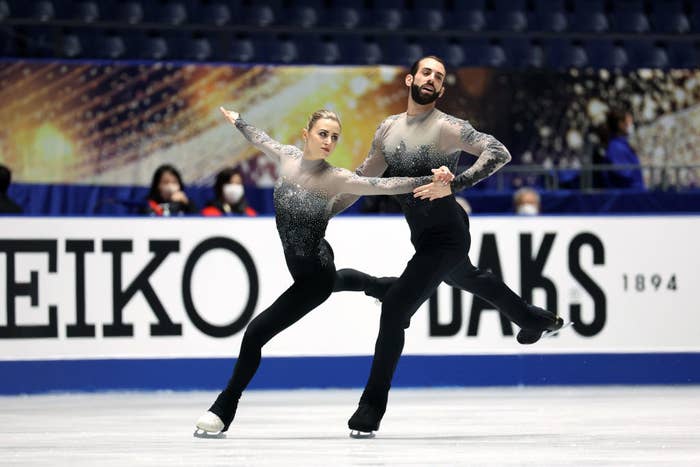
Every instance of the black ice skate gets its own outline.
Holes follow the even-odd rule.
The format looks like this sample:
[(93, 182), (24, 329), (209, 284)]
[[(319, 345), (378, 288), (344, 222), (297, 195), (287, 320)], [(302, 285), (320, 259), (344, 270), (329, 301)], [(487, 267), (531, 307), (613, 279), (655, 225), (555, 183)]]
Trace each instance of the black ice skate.
[(237, 407), (237, 401), (233, 403), (232, 409), (225, 409), (217, 404), (221, 396), (217, 400), (206, 413), (199, 418), (196, 423), (196, 429), (193, 434), (194, 437), (201, 438), (226, 438), (225, 433), (234, 419)]
[[(564, 326), (564, 320), (554, 313), (535, 306), (529, 305), (529, 311), (537, 317), (541, 323), (533, 327), (521, 329), (517, 335), (517, 341), (521, 344), (525, 345), (534, 344), (544, 337), (550, 337), (557, 334)], [(567, 322), (567, 326), (571, 324)]]
[(373, 432), (378, 430), (383, 413), (373, 406), (366, 404), (360, 404), (358, 408), (348, 421), (348, 426), (351, 430), (350, 437), (362, 439), (363, 438), (372, 438), (376, 435)]

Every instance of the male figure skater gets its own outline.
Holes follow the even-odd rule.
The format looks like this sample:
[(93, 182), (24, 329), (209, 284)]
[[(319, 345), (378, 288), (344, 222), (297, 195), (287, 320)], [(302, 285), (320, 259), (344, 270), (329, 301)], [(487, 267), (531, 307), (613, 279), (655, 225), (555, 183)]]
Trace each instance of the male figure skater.
[[(560, 329), (564, 322), (556, 314), (528, 304), (493, 274), (474, 267), (468, 257), (470, 244), (469, 219), (452, 195), (430, 202), (429, 184), (415, 189), (413, 194), (398, 195), (406, 219), (409, 225), (415, 252), (402, 274), (390, 287), (383, 298), (379, 332), (370, 375), (357, 409), (347, 424), (356, 437), (377, 430), (385, 412), (392, 378), (404, 345), (404, 329), (408, 327), (412, 316), (442, 281), (483, 298), (520, 327), (517, 339), (521, 344), (530, 344), (539, 340), (543, 333)], [(447, 166), (455, 173), (460, 150), (476, 155), (477, 159), (470, 168), (457, 175), (451, 183), (453, 193), (472, 186), (492, 174), (512, 158), (504, 145), (490, 135), (478, 132), (468, 122), (436, 110), (436, 102), (444, 93), (445, 66), (440, 58), (428, 55), (417, 61), (405, 77), (408, 99), (406, 112), (386, 118), (379, 126), (375, 134), (368, 157), (355, 172), (362, 176), (430, 176), (432, 167)], [(344, 194), (336, 206), (341, 209), (353, 203), (358, 198)]]

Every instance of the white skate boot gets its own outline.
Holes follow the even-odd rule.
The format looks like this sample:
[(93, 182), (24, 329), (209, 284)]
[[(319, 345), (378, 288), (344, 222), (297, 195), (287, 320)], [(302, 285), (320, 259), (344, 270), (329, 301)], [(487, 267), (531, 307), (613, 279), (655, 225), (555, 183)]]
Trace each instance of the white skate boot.
[(197, 420), (196, 425), (197, 428), (193, 434), (194, 437), (203, 438), (225, 438), (226, 436), (224, 432), (224, 422), (215, 414), (209, 411), (208, 411)]

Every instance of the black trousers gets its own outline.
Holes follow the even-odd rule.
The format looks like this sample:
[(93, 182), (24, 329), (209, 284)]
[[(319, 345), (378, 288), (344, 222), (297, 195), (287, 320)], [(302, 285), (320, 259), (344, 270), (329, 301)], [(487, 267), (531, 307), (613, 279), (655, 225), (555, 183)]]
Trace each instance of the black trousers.
[(232, 375), (224, 391), (220, 394), (211, 410), (230, 423), (229, 414), (234, 411), (238, 400), (258, 369), (260, 363), (262, 347), (275, 336), (295, 323), (326, 300), (333, 291), (336, 280), (336, 271), (333, 262), (324, 264), (316, 258), (293, 256), (287, 256), (286, 261), (294, 282), (278, 299), (250, 322), (244, 334), (239, 353)]
[(527, 303), (491, 272), (481, 270), (472, 264), (468, 257), (471, 239), (468, 219), (453, 199), (445, 199), (435, 212), (433, 218), (416, 228), (409, 218), (415, 252), (401, 275), (389, 289), (383, 300), (379, 332), (375, 345), (374, 357), (368, 381), (360, 401), (374, 406), (383, 414), (385, 409), (392, 378), (404, 346), (404, 330), (409, 327), (411, 317), (434, 292), (442, 281), (478, 296), (491, 304), (509, 319), (522, 328), (527, 328), (540, 325), (541, 321), (529, 311)]

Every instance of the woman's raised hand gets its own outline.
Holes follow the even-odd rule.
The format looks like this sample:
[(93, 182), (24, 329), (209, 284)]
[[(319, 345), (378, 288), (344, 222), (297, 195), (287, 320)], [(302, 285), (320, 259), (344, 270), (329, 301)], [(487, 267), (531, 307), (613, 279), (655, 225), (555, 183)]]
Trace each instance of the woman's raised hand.
[(221, 107), (220, 108), (221, 111), (227, 119), (233, 124), (235, 124), (236, 120), (240, 117), (240, 113), (230, 110), (226, 110), (225, 108)]

